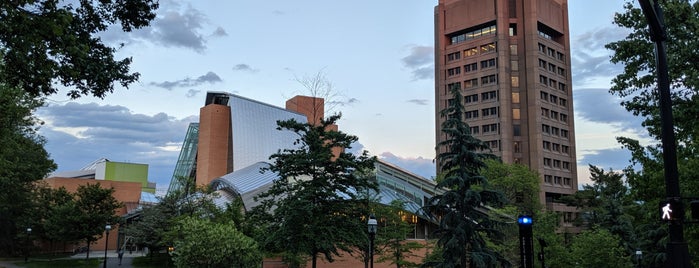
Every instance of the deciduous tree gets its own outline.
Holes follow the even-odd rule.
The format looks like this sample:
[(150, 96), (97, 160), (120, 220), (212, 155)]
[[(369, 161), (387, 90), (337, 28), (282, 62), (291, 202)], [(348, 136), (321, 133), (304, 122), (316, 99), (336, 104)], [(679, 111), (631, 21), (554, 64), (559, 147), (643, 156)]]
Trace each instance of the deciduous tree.
[(86, 241), (88, 248), (88, 253), (86, 258), (89, 258), (89, 249), (91, 244), (99, 239), (105, 232), (105, 226), (108, 224), (114, 225), (118, 223), (120, 218), (116, 214), (116, 209), (124, 205), (113, 197), (114, 188), (102, 188), (99, 183), (89, 183), (84, 185), (79, 186), (76, 193), (76, 201), (75, 208), (81, 213), (81, 217), (73, 225), (78, 232), (78, 236)]
[(36, 224), (33, 219), (31, 207), (32, 192), (36, 187), (33, 183), (43, 178), (56, 168), (56, 164), (50, 159), (49, 155), (43, 147), (45, 140), (36, 131), (41, 122), (31, 113), (43, 104), (42, 100), (29, 97), (25, 92), (15, 87), (11, 87), (0, 81), (0, 190), (0, 241), (0, 254), (17, 253), (18, 233), (25, 233), (26, 228)]
[(125, 87), (137, 80), (140, 74), (129, 72), (131, 58), (115, 59), (115, 48), (109, 46), (102, 41), (99, 35), (113, 25), (119, 25), (123, 31), (127, 32), (147, 26), (154, 17), (159, 3), (155, 0), (111, 0), (91, 1), (37, 0), (20, 0), (16, 1), (0, 1), (0, 77), (0, 81), (12, 86), (21, 88), (33, 97), (52, 95), (58, 91), (58, 85), (72, 88), (67, 93), (72, 99), (84, 95), (90, 95), (101, 98), (114, 90), (114, 83), (118, 83)]
[[(358, 196), (368, 188), (376, 189), (376, 182), (355, 174), (354, 171), (373, 168), (375, 159), (365, 151), (359, 156), (344, 151), (357, 141), (357, 137), (332, 129), (332, 125), (341, 118), (339, 114), (321, 120), (320, 124), (302, 123), (292, 120), (278, 121), (278, 130), (293, 131), (297, 136), (296, 148), (281, 150), (270, 157), (274, 162), (270, 169), (280, 175), (270, 189), (259, 196), (263, 200), (261, 205), (255, 208), (257, 214), (266, 214), (265, 220), (268, 230), (265, 234), (264, 243), (268, 249), (275, 249), (286, 253), (286, 259), (292, 267), (298, 267), (305, 256), (312, 259), (312, 267), (316, 267), (318, 255), (330, 262), (343, 251), (350, 252), (360, 239), (366, 239), (366, 235), (356, 231), (366, 229), (365, 223), (361, 221), (354, 208), (364, 201)], [(338, 156), (332, 152), (336, 149), (342, 149)]]

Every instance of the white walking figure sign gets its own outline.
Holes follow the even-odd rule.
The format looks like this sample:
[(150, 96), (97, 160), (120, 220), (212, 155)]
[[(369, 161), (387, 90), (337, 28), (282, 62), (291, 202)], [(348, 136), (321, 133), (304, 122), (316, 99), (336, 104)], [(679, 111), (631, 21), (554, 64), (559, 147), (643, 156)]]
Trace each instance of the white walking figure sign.
[(670, 203), (667, 203), (662, 209), (662, 217), (660, 217), (664, 220), (671, 220), (671, 214), (672, 210), (670, 206)]

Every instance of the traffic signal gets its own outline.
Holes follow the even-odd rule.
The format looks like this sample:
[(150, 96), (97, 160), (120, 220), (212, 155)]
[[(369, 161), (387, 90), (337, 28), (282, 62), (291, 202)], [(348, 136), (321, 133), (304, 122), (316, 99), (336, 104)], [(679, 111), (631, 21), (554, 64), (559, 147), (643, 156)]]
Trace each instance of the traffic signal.
[(665, 221), (669, 221), (684, 220), (684, 206), (681, 200), (676, 198), (672, 198), (661, 202), (659, 208), (659, 212), (661, 220)]

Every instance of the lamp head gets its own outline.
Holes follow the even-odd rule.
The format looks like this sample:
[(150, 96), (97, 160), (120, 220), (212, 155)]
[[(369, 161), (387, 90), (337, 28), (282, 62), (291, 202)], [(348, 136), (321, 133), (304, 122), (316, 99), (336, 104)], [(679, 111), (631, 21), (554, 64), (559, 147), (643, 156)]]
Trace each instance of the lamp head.
[(376, 234), (377, 230), (377, 221), (374, 215), (372, 214), (371, 214), (367, 223), (368, 225), (368, 232), (371, 234)]

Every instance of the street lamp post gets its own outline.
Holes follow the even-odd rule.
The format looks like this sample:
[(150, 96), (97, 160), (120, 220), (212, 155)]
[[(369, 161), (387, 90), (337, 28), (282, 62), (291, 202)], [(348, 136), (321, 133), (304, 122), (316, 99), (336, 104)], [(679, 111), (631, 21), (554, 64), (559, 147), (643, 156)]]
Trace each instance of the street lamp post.
[(105, 245), (105, 250), (104, 257), (103, 268), (106, 268), (107, 262), (107, 253), (108, 245), (109, 233), (112, 227), (110, 226), (112, 225), (107, 224), (105, 227), (106, 236)]
[(639, 249), (638, 248), (635, 252), (635, 255), (637, 266), (638, 267), (640, 268), (641, 267), (642, 255), (642, 251)]
[(371, 214), (367, 223), (368, 225), (368, 230), (370, 241), (369, 255), (370, 257), (370, 267), (373, 268), (373, 260), (374, 246), (374, 242), (375, 236), (377, 232), (377, 221), (374, 215), (372, 214)]
[(29, 262), (28, 261), (28, 258), (30, 254), (30, 248), (31, 250), (30, 243), (30, 238), (32, 230), (32, 228), (27, 228), (26, 231), (27, 232), (26, 237), (26, 246), (25, 263)]

